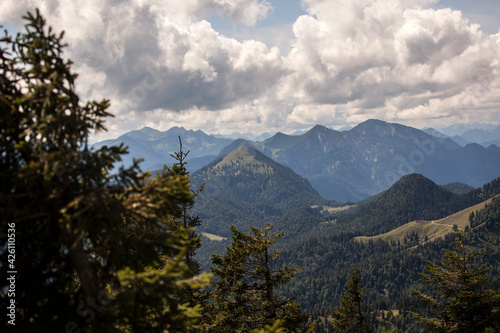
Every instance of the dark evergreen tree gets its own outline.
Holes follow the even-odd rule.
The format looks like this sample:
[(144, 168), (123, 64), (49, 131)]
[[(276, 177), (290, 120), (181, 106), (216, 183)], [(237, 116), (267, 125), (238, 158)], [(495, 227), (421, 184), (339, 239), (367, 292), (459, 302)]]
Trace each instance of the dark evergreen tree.
[(421, 274), (426, 284), (434, 288), (434, 295), (426, 295), (419, 291), (411, 290), (417, 297), (428, 305), (436, 317), (429, 317), (413, 313), (416, 320), (434, 332), (500, 332), (500, 292), (496, 290), (483, 290), (488, 279), (487, 275), (488, 269), (485, 265), (478, 266), (474, 264), (474, 260), (480, 253), (473, 252), (471, 248), (465, 244), (463, 232), (459, 231), (456, 235), (455, 247), (454, 251), (446, 250), (445, 258), (442, 262), (442, 266), (429, 261), (426, 267), (428, 274)]
[(361, 287), (361, 280), (359, 268), (356, 268), (351, 274), (348, 281), (345, 286), (340, 301), (340, 306), (333, 311), (333, 324), (340, 332), (366, 332), (368, 331), (365, 324), (365, 318), (363, 313), (362, 304), (364, 293)]
[(262, 230), (252, 227), (252, 234), (246, 234), (239, 231), (233, 226), (231, 227), (232, 241), (224, 256), (213, 255), (211, 268), (217, 279), (213, 283), (213, 287), (207, 307), (205, 328), (206, 332), (245, 332), (272, 324), (277, 320), (282, 320), (282, 327), (285, 332), (299, 332), (307, 329), (312, 330), (313, 326), (307, 326), (308, 315), (302, 312), (299, 305), (292, 299), (284, 299), (277, 295), (275, 289), (289, 281), (296, 274), (296, 269), (289, 269), (285, 267), (278, 269), (273, 269), (272, 264), (279, 252), (269, 250), (277, 238), (283, 235), (269, 235), (271, 224)]
[[(195, 259), (196, 251), (202, 246), (201, 235), (197, 233), (196, 228), (201, 224), (201, 220), (199, 216), (190, 214), (195, 202), (194, 200), (188, 202), (179, 202), (177, 207), (179, 219), (174, 219), (170, 225), (170, 230), (175, 231), (182, 229), (189, 230), (184, 257), (184, 261), (188, 265), (189, 269), (183, 277), (190, 278), (201, 272), (201, 264)], [(181, 138), (179, 137), (179, 152), (170, 155), (177, 161), (171, 167), (167, 167), (168, 171), (176, 175), (190, 179), (190, 174), (186, 167), (187, 163), (186, 161), (189, 151), (184, 152)], [(202, 306), (206, 300), (206, 292), (199, 288), (186, 287), (184, 291), (186, 300), (193, 306), (198, 305)], [(194, 199), (203, 191), (205, 185), (201, 185), (195, 190), (191, 190)]]
[[(202, 222), (199, 216), (190, 214), (190, 210), (193, 208), (195, 201), (191, 200), (192, 201), (180, 203), (178, 208), (181, 218), (175, 221), (175, 223), (171, 226), (174, 230), (180, 227), (186, 229), (190, 229), (189, 236), (189, 243), (188, 243), (185, 255), (185, 260), (191, 270), (191, 276), (193, 276), (200, 273), (200, 264), (194, 258), (196, 254), (196, 250), (201, 247), (201, 235), (197, 234), (195, 228), (199, 226)], [(186, 167), (187, 163), (186, 158), (190, 151), (184, 152), (181, 139), (179, 136), (179, 144), (180, 148), (179, 151), (171, 155), (176, 161), (173, 166), (167, 169), (177, 175), (179, 175), (190, 179), (190, 174)], [(191, 189), (194, 200), (204, 189), (204, 185), (200, 185), (195, 191)]]
[[(114, 332), (135, 332), (194, 331), (199, 317), (199, 308), (185, 303), (184, 294), (185, 287), (195, 287), (208, 283), (206, 278), (185, 279), (189, 268), (183, 261), (189, 230), (181, 227), (172, 232), (168, 226), (182, 218), (177, 207), (192, 204), (194, 195), (190, 190), (188, 177), (172, 170), (162, 170), (155, 178), (141, 171), (137, 161), (132, 167), (111, 174), (115, 164), (127, 150), (124, 146), (93, 149), (88, 146), (88, 137), (94, 131), (104, 130), (104, 118), (109, 116), (109, 101), (82, 103), (75, 91), (76, 74), (71, 72), (71, 62), (64, 59), (63, 34), (55, 35), (38, 12), (26, 16), (26, 31), (14, 38), (5, 35), (0, 41), (0, 225), (3, 234), (10, 228), (16, 236), (15, 261), (9, 262), (7, 238), (3, 238), (0, 245), (1, 291), (0, 305), (4, 310), (15, 296), (15, 328), (23, 332), (59, 332), (63, 331)], [(15, 272), (15, 295), (4, 294), (11, 286), (6, 277), (7, 269)], [(2, 319), (0, 331), (6, 331), (7, 321)]]

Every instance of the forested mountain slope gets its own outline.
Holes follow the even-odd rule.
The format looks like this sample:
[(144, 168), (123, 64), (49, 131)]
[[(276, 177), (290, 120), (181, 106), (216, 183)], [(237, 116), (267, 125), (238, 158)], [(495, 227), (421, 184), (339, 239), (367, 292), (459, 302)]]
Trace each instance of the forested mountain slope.
[[(334, 307), (338, 305), (340, 295), (348, 276), (356, 266), (360, 269), (362, 276), (362, 288), (366, 292), (365, 301), (367, 322), (375, 327), (397, 327), (398, 331), (411, 332), (420, 332), (421, 328), (405, 311), (417, 311), (421, 305), (410, 293), (411, 288), (429, 291), (418, 274), (423, 272), (426, 259), (437, 262), (442, 259), (442, 249), (452, 249), (455, 235), (451, 234), (428, 241), (410, 232), (406, 235), (402, 241), (375, 239), (365, 242), (356, 241), (354, 232), (337, 232), (333, 234), (320, 233), (299, 244), (284, 250), (281, 255), (279, 265), (296, 265), (304, 271), (281, 290), (287, 296), (294, 297), (319, 321), (318, 332), (326, 332), (332, 329), (332, 325), (326, 319)], [(470, 222), (466, 232), (466, 240), (473, 241), (472, 245), (482, 253), (477, 259), (477, 264), (485, 263), (490, 267), (491, 286), (498, 288), (500, 264), (500, 198), (495, 197), (482, 209), (470, 215)], [(492, 188), (491, 184), (484, 187), (483, 193), (488, 193)]]
[(306, 179), (301, 177), (288, 168), (279, 164), (256, 150), (245, 146), (240, 146), (236, 150), (204, 167), (192, 175), (192, 181), (195, 186), (205, 184), (205, 189), (199, 197), (195, 209), (195, 213), (199, 214), (204, 222), (200, 230), (224, 236), (228, 235), (230, 224), (247, 229), (251, 226), (262, 226), (272, 218), (280, 216), (287, 211), (305, 205), (318, 205), (323, 204), (336, 205), (340, 204), (322, 198)]
[(453, 214), (437, 220), (428, 221), (422, 220), (416, 220), (403, 225), (389, 232), (370, 237), (366, 236), (362, 236), (355, 238), (360, 241), (365, 242), (381, 240), (392, 242), (404, 243), (405, 240), (410, 237), (418, 238), (419, 240), (424, 242), (431, 241), (437, 238), (442, 237), (454, 231), (467, 229), (470, 223), (470, 215), (485, 208), (493, 199), (499, 197), (495, 195), (495, 197), (465, 209)]
[(356, 212), (340, 216), (336, 223), (339, 228), (351, 230), (365, 234), (377, 234), (386, 232), (412, 221), (419, 220), (434, 220), (439, 219), (484, 201), (500, 192), (500, 178), (488, 183), (481, 188), (462, 194), (455, 194), (436, 184), (429, 179), (419, 174), (411, 174), (403, 177), (390, 188), (362, 207)]

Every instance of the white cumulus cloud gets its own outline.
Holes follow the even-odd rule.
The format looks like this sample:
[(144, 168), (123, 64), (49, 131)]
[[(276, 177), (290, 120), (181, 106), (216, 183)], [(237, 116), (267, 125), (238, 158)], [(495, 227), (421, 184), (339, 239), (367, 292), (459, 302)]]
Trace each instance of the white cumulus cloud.
[[(498, 62), (500, 55), (498, 44), (499, 35), (489, 36), (483, 33), (477, 24), (473, 24), (458, 11), (447, 9), (436, 10), (425, 7), (430, 1), (346, 0), (331, 1), (306, 0), (308, 14), (298, 18), (294, 26), (295, 40), (293, 49), (288, 56), (287, 63), (295, 70), (283, 80), (282, 98), (294, 101), (300, 108), (293, 108), (290, 119), (296, 121), (299, 113), (304, 114), (309, 110), (317, 116), (308, 115), (303, 118), (325, 123), (337, 123), (339, 116), (346, 120), (352, 115), (360, 114), (390, 120), (405, 120), (447, 117), (456, 112), (465, 112), (464, 107), (474, 108), (481, 99), (497, 95), (493, 83), (498, 81)], [(331, 118), (323, 111), (326, 105), (331, 105)], [(311, 105), (308, 109), (303, 103)]]
[(433, 0), (302, 0), (306, 13), (294, 21), (290, 52), (284, 54), (277, 46), (254, 39), (236, 40), (216, 31), (209, 21), (211, 17), (224, 16), (234, 25), (253, 26), (266, 19), (273, 8), (269, 0), (92, 0), (81, 2), (74, 0), (7, 0), (0, 3), (0, 21), (21, 27), (21, 15), (38, 7), (52, 27), (66, 31), (67, 56), (75, 62), (74, 69), (81, 74), (76, 86), (83, 99), (110, 98), (116, 118), (108, 122), (111, 137), (130, 129), (147, 125), (163, 129), (176, 125), (216, 132), (260, 132), (310, 127), (315, 124), (338, 125), (376, 118), (409, 123), (477, 118), (497, 122), (500, 91), (500, 33), (493, 35), (485, 33), (458, 10), (429, 8)]

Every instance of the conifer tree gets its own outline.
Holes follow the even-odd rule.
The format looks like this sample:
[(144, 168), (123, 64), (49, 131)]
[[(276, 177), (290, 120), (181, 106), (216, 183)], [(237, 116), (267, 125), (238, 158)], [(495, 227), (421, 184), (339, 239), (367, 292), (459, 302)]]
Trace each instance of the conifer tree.
[[(201, 246), (201, 235), (197, 234), (195, 228), (201, 224), (201, 219), (197, 216), (192, 215), (188, 212), (193, 208), (195, 201), (193, 200), (187, 202), (179, 202), (178, 209), (178, 214), (180, 218), (171, 222), (170, 226), (171, 230), (185, 229), (189, 230), (188, 239), (185, 250), (184, 261), (188, 265), (189, 269), (184, 277), (190, 278), (200, 273), (200, 263), (195, 258), (196, 252)], [(190, 179), (190, 174), (186, 167), (187, 163), (186, 158), (190, 151), (184, 152), (181, 138), (179, 135), (179, 151), (170, 155), (177, 161), (167, 170), (175, 174)], [(184, 289), (188, 301), (193, 305), (197, 304), (201, 305), (204, 303), (205, 293), (199, 289), (189, 288)], [(204, 189), (204, 185), (201, 186), (195, 190), (191, 190), (194, 200)]]
[(211, 269), (217, 279), (213, 283), (213, 290), (210, 295), (210, 300), (206, 310), (206, 322), (204, 328), (207, 332), (246, 332), (266, 326), (275, 324), (275, 320), (281, 320), (283, 332), (299, 332), (303, 330), (312, 330), (313, 326), (307, 326), (308, 315), (302, 312), (299, 305), (292, 299), (284, 299), (276, 294), (275, 289), (290, 280), (298, 270), (285, 267), (276, 270), (272, 266), (272, 262), (278, 257), (278, 252), (269, 250), (277, 238), (283, 235), (268, 234), (272, 226), (268, 226), (262, 230), (252, 227), (252, 234), (244, 234), (231, 225), (232, 239), (231, 246), (227, 248), (225, 256), (213, 255)]
[(365, 325), (365, 320), (362, 307), (362, 300), (365, 293), (362, 291), (361, 284), (360, 272), (358, 268), (354, 268), (356, 269), (351, 273), (348, 281), (344, 287), (344, 291), (341, 296), (340, 302), (340, 306), (333, 311), (333, 324), (340, 332), (366, 332), (368, 331)]
[[(208, 282), (206, 276), (185, 279), (189, 268), (183, 260), (190, 230), (184, 228), (170, 230), (168, 226), (182, 218), (177, 207), (192, 204), (193, 194), (189, 188), (189, 177), (165, 168), (155, 178), (141, 171), (137, 161), (130, 167), (113, 173), (114, 165), (127, 150), (123, 146), (94, 149), (87, 144), (91, 132), (105, 130), (104, 119), (109, 116), (109, 101), (82, 103), (75, 91), (76, 74), (71, 72), (71, 62), (64, 59), (63, 33), (55, 35), (38, 12), (26, 15), (26, 31), (14, 38), (6, 35), (0, 41), (0, 233), (6, 233), (8, 228), (15, 229), (15, 262), (8, 262), (6, 237), (0, 240), (1, 293), (0, 305), (4, 309), (15, 299), (15, 328), (24, 332), (135, 332), (194, 331), (199, 317), (199, 308), (186, 303), (183, 291), (188, 287), (198, 287)], [(15, 296), (7, 296), (10, 284), (5, 275), (7, 267), (14, 272)], [(6, 331), (7, 322), (2, 320), (0, 331)]]
[(421, 274), (426, 284), (432, 287), (434, 291), (434, 295), (426, 295), (419, 291), (411, 290), (418, 298), (428, 305), (436, 317), (430, 318), (416, 313), (412, 313), (416, 320), (434, 332), (500, 332), (500, 292), (496, 290), (483, 290), (487, 280), (488, 268), (484, 265), (478, 266), (474, 264), (474, 260), (479, 254), (465, 244), (463, 233), (459, 230), (456, 234), (455, 247), (454, 251), (446, 250), (445, 257), (441, 265), (428, 261), (426, 268), (428, 274)]

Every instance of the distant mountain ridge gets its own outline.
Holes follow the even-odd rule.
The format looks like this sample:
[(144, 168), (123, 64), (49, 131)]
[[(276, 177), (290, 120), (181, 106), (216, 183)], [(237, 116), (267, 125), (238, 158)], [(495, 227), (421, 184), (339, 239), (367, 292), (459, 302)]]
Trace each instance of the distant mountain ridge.
[(492, 144), (499, 145), (500, 141), (500, 127), (489, 130), (481, 129), (471, 129), (460, 135), (461, 137), (470, 142), (475, 142), (487, 147)]
[(500, 175), (500, 148), (494, 145), (485, 148), (477, 144), (468, 144), (463, 147), (448, 137), (439, 137), (439, 132), (428, 130), (424, 131), (398, 124), (393, 124), (378, 120), (368, 120), (347, 131), (337, 131), (318, 125), (303, 134), (293, 135), (278, 133), (265, 140), (257, 142), (244, 139), (232, 140), (209, 135), (199, 130), (195, 131), (177, 127), (162, 132), (148, 127), (127, 133), (114, 140), (108, 140), (94, 144), (94, 146), (125, 144), (129, 146), (130, 155), (124, 156), (123, 164), (130, 165), (133, 157), (144, 158), (143, 168), (147, 170), (158, 170), (165, 164), (170, 164), (174, 162), (170, 154), (179, 150), (179, 136), (181, 137), (184, 151), (189, 151), (187, 168), (193, 172), (208, 164), (219, 156), (225, 156), (242, 145), (254, 148), (275, 161), (288, 167), (301, 176), (308, 179), (310, 183), (323, 197), (339, 201), (359, 201), (387, 189), (404, 175), (412, 173), (420, 173), (439, 184), (459, 182), (475, 187), (479, 186)]
[(222, 138), (234, 140), (239, 139), (245, 139), (255, 141), (262, 141), (268, 138), (273, 136), (274, 134), (268, 132), (258, 135), (254, 135), (250, 133), (243, 133), (236, 132), (229, 134), (225, 135), (219, 134), (213, 134), (214, 136), (218, 138)]
[(500, 126), (495, 127), (491, 124), (476, 124), (476, 126), (482, 125), (485, 128), (469, 128), (458, 123), (457, 125), (439, 130), (432, 128), (426, 128), (422, 130), (426, 133), (440, 137), (445, 137), (450, 138), (462, 146), (464, 146), (470, 143), (476, 143), (486, 147), (488, 147), (493, 144), (500, 147)]
[(420, 130), (398, 124), (392, 124), (377, 120), (368, 120), (348, 131), (340, 132), (318, 125), (303, 135), (289, 136), (281, 133), (261, 142), (253, 142), (246, 140), (236, 140), (221, 151), (221, 156), (243, 145), (251, 146), (308, 179), (323, 197), (340, 201), (358, 201), (387, 189), (404, 175), (412, 173), (420, 173), (439, 184), (460, 182), (477, 187), (500, 175), (500, 153), (494, 146), (486, 148), (476, 144), (472, 144), (462, 147), (449, 138), (439, 138), (428, 134)]
[(207, 164), (219, 155), (220, 150), (232, 142), (232, 140), (209, 135), (200, 130), (195, 131), (191, 130), (187, 130), (182, 127), (173, 127), (166, 131), (159, 131), (145, 126), (144, 128), (126, 133), (116, 139), (108, 140), (96, 143), (92, 146), (99, 147), (105, 145), (111, 146), (123, 143), (129, 147), (129, 154), (123, 157), (123, 165), (131, 165), (133, 157), (145, 159), (142, 166), (145, 170), (157, 170), (162, 168), (164, 164), (171, 164), (176, 161), (169, 155), (179, 151), (180, 146), (179, 137), (181, 138), (184, 152), (189, 151), (188, 158), (188, 170), (193, 171)]

